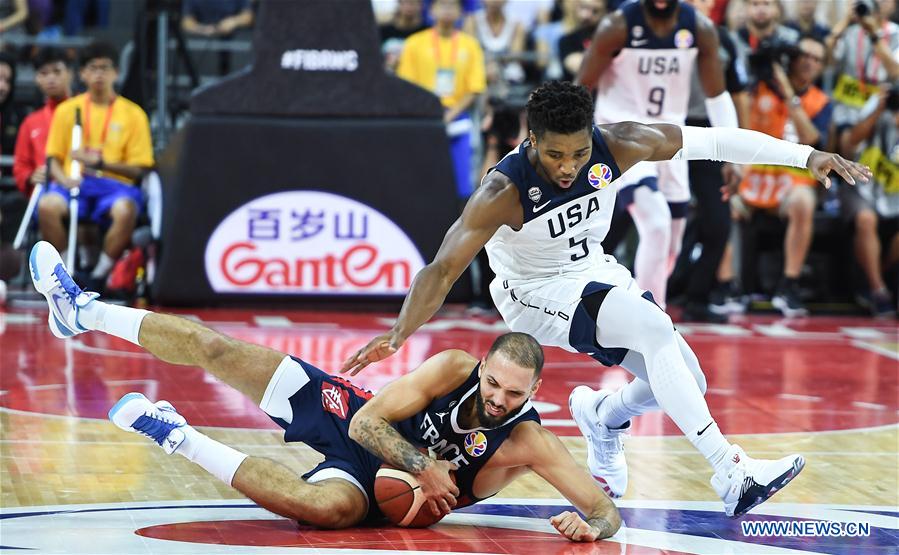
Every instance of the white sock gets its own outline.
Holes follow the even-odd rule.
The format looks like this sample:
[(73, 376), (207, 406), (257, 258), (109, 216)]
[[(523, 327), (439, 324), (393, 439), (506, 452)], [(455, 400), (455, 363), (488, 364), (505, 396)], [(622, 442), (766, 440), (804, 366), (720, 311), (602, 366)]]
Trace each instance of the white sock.
[(140, 347), (139, 338), (140, 327), (144, 317), (151, 313), (146, 310), (109, 304), (98, 300), (94, 300), (85, 307), (79, 310), (78, 322), (87, 329), (100, 331), (126, 340)]
[(241, 464), (248, 456), (201, 433), (187, 425), (179, 429), (185, 433), (185, 440), (178, 448), (176, 452), (205, 469), (208, 472), (230, 486), (234, 476)]
[(603, 400), (597, 407), (597, 415), (600, 422), (611, 429), (622, 428), (629, 420), (654, 408), (658, 408), (648, 384), (640, 378), (636, 378), (631, 382)]
[(690, 439), (693, 444), (706, 458), (713, 467), (716, 472), (722, 471), (730, 465), (730, 461), (726, 459), (726, 455), (730, 447), (729, 443), (720, 431), (716, 422), (712, 421), (711, 425), (699, 436), (692, 434)]
[(115, 261), (105, 252), (101, 252), (99, 259), (91, 274), (91, 278), (103, 278), (110, 272), (114, 265)]

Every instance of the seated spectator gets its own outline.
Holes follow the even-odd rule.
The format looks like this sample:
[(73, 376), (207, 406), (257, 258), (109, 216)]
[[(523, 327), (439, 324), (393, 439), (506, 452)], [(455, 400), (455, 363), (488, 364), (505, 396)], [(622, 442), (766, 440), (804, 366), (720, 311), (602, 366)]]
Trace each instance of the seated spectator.
[[(752, 105), (749, 127), (778, 138), (819, 147), (826, 143), (832, 111), (831, 100), (814, 83), (823, 70), (826, 53), (824, 43), (807, 36), (799, 42), (798, 50), (791, 55), (786, 73), (778, 62), (772, 61), (770, 70), (762, 70), (774, 76), (770, 79), (758, 82), (751, 93)], [(778, 166), (763, 166), (753, 165), (748, 168), (734, 200), (738, 205), (736, 212), (746, 215), (758, 210), (764, 210), (778, 214), (788, 222), (784, 245), (784, 263), (783, 276), (771, 301), (787, 318), (808, 314), (799, 297), (799, 277), (810, 247), (813, 231), (813, 215), (816, 203), (816, 180), (808, 171)]]
[(20, 32), (24, 30), (24, 24), (27, 19), (29, 14), (27, 0), (0, 0), (0, 47), (3, 47), (3, 36), (16, 31)]
[(406, 40), (397, 69), (397, 75), (430, 91), (438, 96), (444, 108), (444, 120), (450, 140), (458, 196), (463, 199), (467, 198), (473, 190), (471, 133), (473, 129), (471, 113), (486, 87), (484, 56), (477, 39), (455, 28), (461, 15), (461, 6), (459, 0), (433, 0), (431, 14), (435, 22), (433, 27), (412, 35)]
[[(41, 236), (62, 252), (68, 247), (64, 219), (69, 216), (68, 205), (71, 189), (79, 187), (79, 217), (96, 222), (106, 231), (99, 260), (90, 275), (95, 285), (101, 284), (128, 245), (142, 206), (141, 192), (137, 184), (146, 171), (154, 164), (148, 118), (139, 106), (115, 93), (113, 86), (118, 74), (116, 49), (106, 43), (93, 43), (84, 49), (80, 57), (80, 76), (88, 91), (59, 104), (52, 118), (45, 154), (50, 158), (51, 183), (40, 197), (37, 209)], [(71, 138), (78, 110), (82, 121), (82, 147), (72, 152)], [(80, 162), (80, 176), (71, 172), (72, 161)]]
[(819, 0), (799, 0), (796, 4), (796, 10), (795, 17), (785, 23), (786, 26), (796, 30), (803, 36), (811, 36), (822, 41), (826, 39), (830, 33), (830, 28), (819, 21), (816, 16), (819, 3)]
[(29, 197), (34, 186), (39, 183), (46, 183), (45, 153), (50, 124), (57, 106), (71, 96), (71, 74), (64, 51), (54, 48), (43, 48), (36, 56), (33, 61), (36, 83), (46, 102), (42, 108), (31, 113), (21, 124), (15, 146), (13, 171), (17, 187), (25, 197)]
[(605, 13), (604, 0), (577, 0), (576, 15), (577, 26), (575, 30), (565, 35), (559, 39), (558, 48), (559, 56), (562, 66), (564, 80), (573, 80), (581, 66), (583, 58), (598, 24)]
[(181, 26), (186, 33), (207, 37), (217, 37), (226, 38), (231, 36), (239, 29), (251, 27), (255, 18), (249, 0), (183, 0)]
[[(871, 181), (850, 186), (841, 183), (840, 197), (843, 214), (855, 227), (854, 247), (856, 257), (868, 281), (868, 292), (860, 297), (860, 302), (876, 316), (890, 316), (894, 309), (883, 270), (895, 270), (899, 260), (899, 83), (871, 97), (863, 111), (863, 117), (857, 124), (843, 131), (840, 138), (841, 147), (847, 152), (860, 151), (859, 160), (871, 168), (874, 176)], [(890, 283), (897, 284), (895, 273)]]
[[(838, 134), (861, 121), (861, 109), (871, 97), (878, 93), (881, 84), (899, 80), (899, 25), (885, 19), (895, 8), (895, 0), (856, 0), (849, 3), (847, 13), (834, 27), (826, 42), (833, 52), (836, 80), (833, 92), (835, 102), (834, 121)], [(846, 153), (851, 158), (852, 152)]]
[(425, 29), (422, 12), (422, 0), (399, 0), (392, 18), (389, 22), (379, 27), (380, 36), (386, 69), (391, 73), (394, 73), (406, 38), (417, 32)]

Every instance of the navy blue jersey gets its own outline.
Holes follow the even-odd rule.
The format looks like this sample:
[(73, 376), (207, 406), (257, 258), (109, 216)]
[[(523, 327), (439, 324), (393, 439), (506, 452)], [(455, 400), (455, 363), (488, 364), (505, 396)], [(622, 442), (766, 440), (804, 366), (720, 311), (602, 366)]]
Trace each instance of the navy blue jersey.
[(458, 501), (460, 507), (480, 500), (473, 495), (473, 484), (477, 474), (518, 424), (529, 421), (541, 422), (539, 416), (529, 400), (504, 425), (492, 429), (479, 427), (463, 429), (458, 420), (459, 407), (475, 393), (479, 385), (478, 363), (465, 382), (448, 394), (432, 401), (426, 409), (410, 418), (396, 423), (395, 427), (401, 435), (418, 447), (425, 447), (441, 459), (448, 460), (458, 466), (455, 475), (460, 494)]
[[(284, 442), (302, 442), (325, 456), (325, 460), (303, 476), (305, 480), (326, 469), (339, 469), (349, 474), (361, 485), (369, 501), (368, 521), (374, 521), (383, 517), (374, 500), (374, 481), (382, 461), (349, 437), (349, 426), (353, 416), (373, 395), (342, 378), (330, 375), (302, 360), (292, 356), (307, 374), (310, 381), (289, 398), (293, 416), (291, 423), (276, 417), (271, 418), (285, 430)], [(475, 476), (518, 423), (533, 420), (539, 422), (539, 416), (528, 400), (516, 416), (499, 428), (463, 430), (457, 424), (458, 407), (473, 394), (478, 383), (477, 365), (464, 384), (447, 395), (433, 401), (424, 411), (393, 425), (403, 437), (418, 447), (427, 447), (442, 458), (450, 460), (460, 466), (456, 476), (460, 491), (459, 506), (479, 501), (471, 493)]]
[(590, 269), (599, 263), (602, 253), (601, 242), (608, 232), (615, 203), (616, 188), (610, 184), (620, 176), (620, 171), (598, 127), (592, 129), (592, 151), (589, 159), (567, 190), (543, 180), (529, 160), (527, 153), (530, 143), (527, 139), (498, 163), (495, 169), (508, 177), (518, 190), (525, 224), (519, 231), (502, 225), (486, 245), (491, 268), (503, 280), (535, 279), (557, 275), (562, 270), (570, 272)]

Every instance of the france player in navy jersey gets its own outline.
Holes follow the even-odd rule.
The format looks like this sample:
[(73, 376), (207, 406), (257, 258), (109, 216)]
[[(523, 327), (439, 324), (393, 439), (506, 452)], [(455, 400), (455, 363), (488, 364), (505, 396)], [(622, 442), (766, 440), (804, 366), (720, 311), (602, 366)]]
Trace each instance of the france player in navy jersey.
[(548, 82), (533, 92), (526, 107), (530, 137), (486, 175), (455, 223), (450, 227), (434, 260), (417, 274), (394, 326), (386, 333), (378, 336), (345, 361), (342, 370), (354, 373), (396, 352), (411, 334), (434, 315), (451, 287), (481, 248), (485, 248), (496, 276), (490, 290), (500, 314), (512, 330), (533, 335), (541, 344), (586, 354), (607, 365), (620, 364), (636, 377), (619, 392), (577, 387), (568, 399), (572, 414), (587, 439), (589, 469), (610, 495), (621, 496), (627, 487), (627, 469), (620, 438), (633, 416), (662, 408), (713, 467), (711, 482), (729, 516), (740, 516), (786, 485), (802, 468), (805, 460), (796, 454), (776, 461), (751, 460), (738, 445), (729, 444), (713, 419), (703, 396), (706, 382), (696, 356), (668, 317), (635, 282), (629, 271), (602, 251), (601, 242), (608, 230), (616, 189), (611, 181), (639, 162), (678, 159), (710, 159), (740, 163), (780, 164), (809, 169), (823, 183), (832, 170), (852, 182), (870, 178), (870, 169), (837, 156), (747, 130), (628, 122), (593, 126), (593, 101), (587, 88), (563, 82)]
[[(30, 266), (35, 287), (48, 298), (50, 330), (58, 337), (68, 337), (94, 329), (129, 340), (167, 363), (200, 367), (248, 397), (285, 430), (285, 442), (303, 442), (326, 457), (323, 462), (301, 477), (272, 459), (249, 456), (197, 432), (167, 401), (152, 403), (141, 393), (128, 393), (108, 413), (118, 427), (150, 437), (170, 454), (180, 453), (269, 511), (322, 528), (342, 528), (383, 519), (374, 500), (374, 479), (382, 461), (415, 474), (433, 514), (447, 514), (453, 507), (471, 504), (492, 496), (521, 475), (531, 470), (547, 481), (584, 514), (565, 510), (550, 521), (563, 536), (575, 541), (593, 541), (613, 535), (622, 523), (615, 505), (576, 462), (559, 439), (543, 427), (530, 399), (540, 386), (544, 352), (533, 336), (514, 332), (499, 337), (481, 360), (461, 350), (444, 350), (425, 361), (418, 369), (392, 382), (374, 396), (339, 377), (332, 376), (299, 359), (274, 350), (236, 340), (183, 318), (103, 303), (95, 293), (82, 292), (68, 274), (57, 251), (47, 242), (38, 242), (31, 252)], [(455, 470), (456, 484), (450, 479), (449, 470)]]

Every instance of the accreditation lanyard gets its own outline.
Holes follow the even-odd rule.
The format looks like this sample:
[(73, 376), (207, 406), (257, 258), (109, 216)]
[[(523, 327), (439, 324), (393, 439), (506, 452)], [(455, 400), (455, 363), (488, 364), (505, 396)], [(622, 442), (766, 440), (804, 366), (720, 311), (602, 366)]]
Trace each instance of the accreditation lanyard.
[[(91, 123), (90, 110), (91, 102), (89, 96), (85, 95), (84, 120), (82, 124), (83, 130), (83, 145), (89, 145), (90, 131), (90, 121)], [(117, 97), (115, 95), (108, 105), (100, 138), (100, 149), (102, 150), (103, 146), (105, 143), (109, 128), (113, 111), (115, 101)]]
[(435, 28), (433, 31), (433, 45), (435, 62), (437, 69), (436, 73), (435, 92), (437, 95), (443, 97), (452, 95), (455, 88), (455, 67), (458, 51), (459, 31), (454, 31), (452, 37), (449, 63), (445, 65), (442, 62), (439, 35)]

